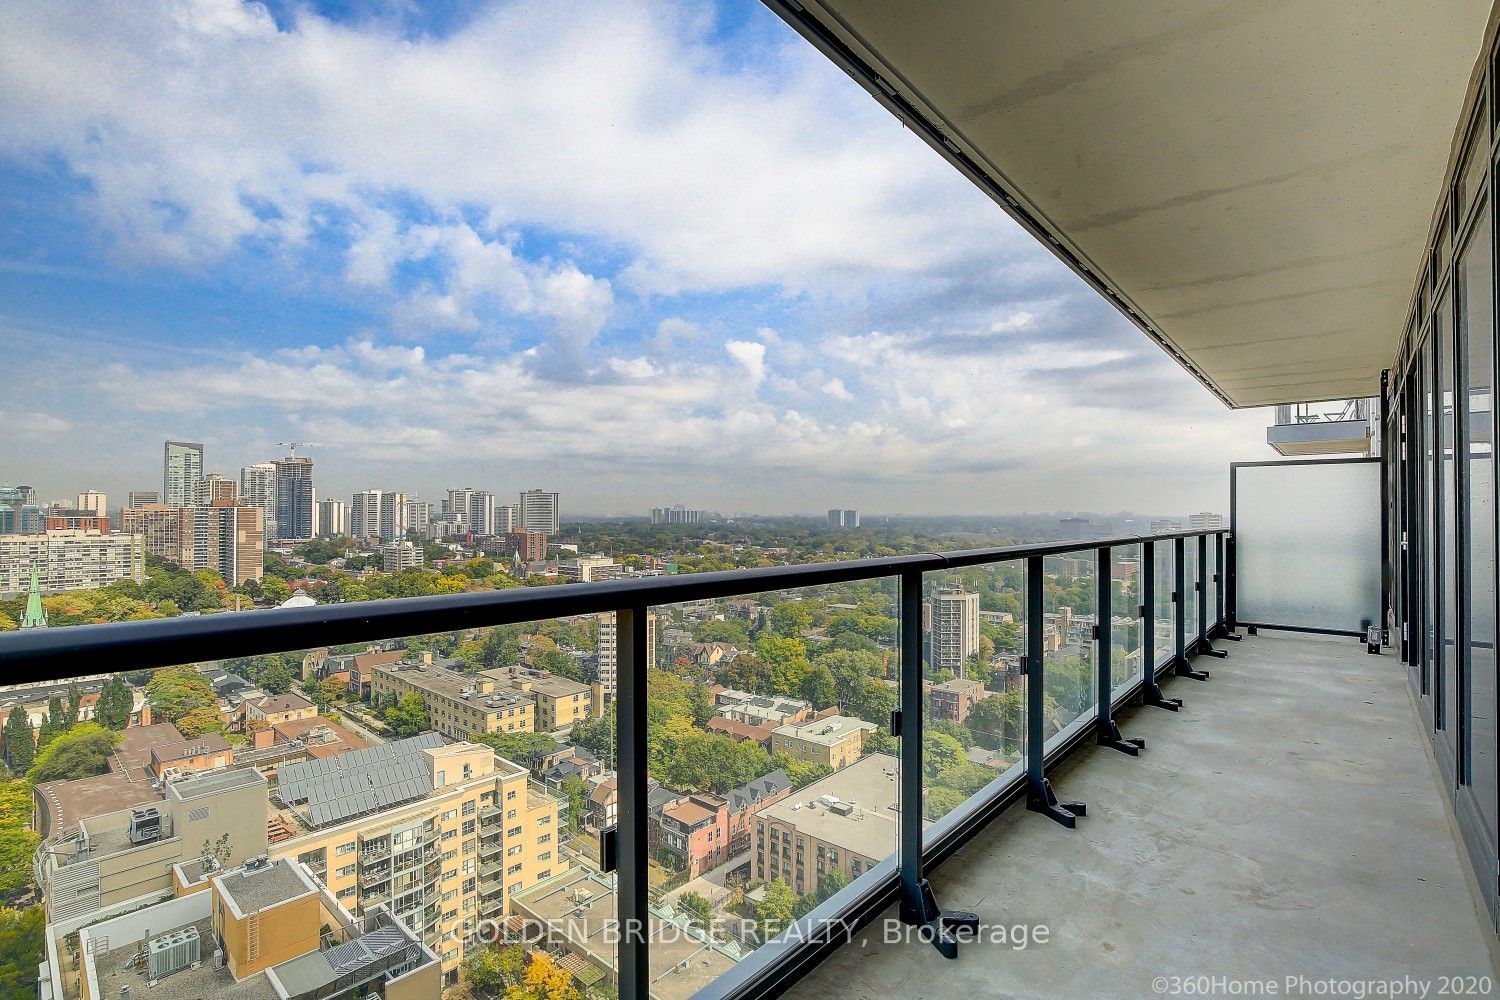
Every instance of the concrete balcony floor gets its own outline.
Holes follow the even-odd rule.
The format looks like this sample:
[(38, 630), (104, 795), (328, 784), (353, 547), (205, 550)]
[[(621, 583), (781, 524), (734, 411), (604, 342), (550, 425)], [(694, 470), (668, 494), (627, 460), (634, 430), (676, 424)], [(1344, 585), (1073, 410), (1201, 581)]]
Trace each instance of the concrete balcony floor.
[(1187, 701), (1181, 714), (1143, 707), (1122, 713), (1122, 730), (1149, 743), (1138, 760), (1096, 747), (1078, 752), (1052, 776), (1060, 797), (1083, 799), (1090, 810), (1072, 834), (1015, 806), (933, 874), (939, 904), (975, 910), (986, 923), (1046, 923), (1053, 940), (1018, 952), (1002, 945), (970, 943), (950, 962), (921, 942), (882, 945), (879, 921), (820, 965), (790, 992), (797, 997), (1149, 997), (1156, 976), (1208, 976), (1276, 981), (1279, 996), (1289, 995), (1283, 978), (1380, 980), (1494, 974), (1487, 917), (1481, 917), (1406, 685), (1404, 665), (1391, 652), (1371, 657), (1357, 641), (1263, 633), (1238, 643), (1219, 641), (1230, 657), (1196, 662), (1213, 673), (1208, 682), (1174, 678), (1168, 692)]

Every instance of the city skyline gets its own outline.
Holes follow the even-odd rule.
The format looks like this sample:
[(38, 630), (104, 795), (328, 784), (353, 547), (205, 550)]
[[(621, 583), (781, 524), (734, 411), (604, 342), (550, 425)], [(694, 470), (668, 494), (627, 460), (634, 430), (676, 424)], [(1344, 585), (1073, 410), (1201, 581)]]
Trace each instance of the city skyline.
[[(1229, 459), (1265, 457), (1262, 413), (1228, 411), (966, 182), (758, 4), (732, 1), (710, 9), (624, 3), (601, 11), (467, 4), (460, 12), (346, 17), (200, 1), (167, 8), (0, 13), (0, 178), (12, 192), (0, 241), (0, 327), (19, 378), (0, 391), (19, 419), (0, 447), (0, 469), (47, 448), (30, 479), (46, 494), (145, 488), (149, 454), (164, 439), (203, 440), (210, 466), (226, 474), (277, 457), (276, 441), (316, 439), (321, 496), (429, 482), (490, 482), (504, 494), (542, 480), (603, 510), (647, 510), (664, 490), (716, 509), (817, 510), (839, 499), (864, 509), (959, 513), (1092, 506), (1223, 508)], [(50, 51), (70, 51), (112, 77), (108, 92), (71, 84)], [(466, 102), (399, 81), (448, 78), (465, 74)], [(246, 73), (262, 81), (252, 101), (231, 82)]]

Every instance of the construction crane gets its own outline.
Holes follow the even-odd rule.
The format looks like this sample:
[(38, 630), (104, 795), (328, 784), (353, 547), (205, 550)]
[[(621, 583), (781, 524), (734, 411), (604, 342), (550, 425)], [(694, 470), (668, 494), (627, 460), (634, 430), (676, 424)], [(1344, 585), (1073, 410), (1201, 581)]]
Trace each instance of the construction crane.
[(298, 448), (319, 447), (323, 446), (314, 442), (277, 442), (277, 446), (288, 448), (292, 457), (296, 457), (296, 451)]

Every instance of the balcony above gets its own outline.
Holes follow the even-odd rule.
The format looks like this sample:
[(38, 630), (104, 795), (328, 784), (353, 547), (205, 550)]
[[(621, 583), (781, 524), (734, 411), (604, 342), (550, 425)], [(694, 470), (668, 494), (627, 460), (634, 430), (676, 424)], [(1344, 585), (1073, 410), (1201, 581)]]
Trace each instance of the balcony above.
[(975, 943), (950, 963), (925, 944), (882, 945), (878, 919), (790, 991), (792, 997), (932, 995), (932, 983), (946, 996), (1151, 996), (1154, 975), (1224, 974), (1232, 978), (1391, 979), (1493, 974), (1485, 929), (1409, 696), (1404, 666), (1391, 651), (1372, 657), (1353, 639), (1307, 639), (1264, 633), (1232, 645), (1207, 684), (1172, 683), (1169, 692), (1188, 699), (1180, 715), (1141, 709), (1121, 721), (1129, 733), (1147, 738), (1148, 749), (1136, 760), (1103, 748), (1079, 753), (1055, 772), (1059, 791), (1088, 800), (1088, 821), (1068, 836), (1037, 814), (1011, 809), (932, 875), (944, 905), (973, 909), (987, 925), (1032, 922), (1050, 926), (1051, 942), (1019, 951)]
[(1276, 421), (1267, 428), (1266, 443), (1286, 458), (1331, 455), (1350, 455), (1365, 457), (1378, 449), (1378, 420), (1374, 417), (1376, 400), (1357, 399), (1319, 404), (1280, 405), (1276, 407)]

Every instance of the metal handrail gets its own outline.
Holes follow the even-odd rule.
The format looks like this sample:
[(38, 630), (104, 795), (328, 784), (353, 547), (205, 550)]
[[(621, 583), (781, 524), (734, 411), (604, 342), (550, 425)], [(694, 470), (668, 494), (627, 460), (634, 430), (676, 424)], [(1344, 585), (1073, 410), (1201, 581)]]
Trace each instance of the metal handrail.
[[(1134, 685), (1150, 704), (1172, 707), (1157, 685), (1154, 564), (1158, 545), (1168, 550), (1173, 612), (1169, 659), (1180, 675), (1204, 676), (1186, 664), (1233, 620), (1226, 602), (1228, 530), (1216, 529), (1091, 540), (1074, 540), (861, 560), (529, 589), (10, 633), (0, 637), (0, 664), (13, 681), (60, 678), (104, 653), (123, 670), (299, 648), (458, 630), (615, 611), (618, 663), (616, 733), (620, 825), (605, 831), (619, 860), (616, 903), (622, 926), (647, 927), (650, 895), (647, 874), (647, 612), (651, 606), (877, 579), (892, 579), (899, 584), (899, 709), (891, 719), (891, 732), (900, 737), (900, 826), (895, 855), (814, 912), (873, 917), (868, 904), (898, 892), (904, 919), (919, 919), (930, 901), (923, 868), (934, 845), (949, 853), (1018, 796), (1016, 775), (1001, 775), (941, 820), (924, 829), (921, 613), (924, 574), (1021, 561), (1026, 569), (1027, 695), (1024, 792), (1032, 805), (1071, 825), (1067, 804), (1052, 797), (1045, 772), (1061, 746), (1096, 737), (1107, 746), (1125, 744), (1111, 718), (1117, 695), (1110, 682), (1111, 645), (1104, 631), (1096, 659), (1097, 692), (1091, 725), (1044, 739), (1041, 720), (1046, 661), (1043, 649), (1043, 561), (1050, 556), (1094, 556), (1098, 627), (1109, 628), (1110, 551), (1141, 544), (1141, 613), (1153, 624), (1141, 630), (1143, 675)], [(771, 942), (701, 991), (700, 996), (749, 996), (795, 968), (826, 942), (807, 940)], [(651, 994), (646, 935), (626, 930), (617, 951), (620, 996), (645, 998)], [(1214, 547), (1215, 622), (1207, 621), (1207, 551)], [(484, 836), (478, 849), (481, 859), (501, 851), (505, 840)], [(1196, 577), (1185, 569), (1185, 548), (1191, 539), (1197, 551)], [(1186, 611), (1188, 587), (1199, 593), (1196, 621), (1190, 623)]]

